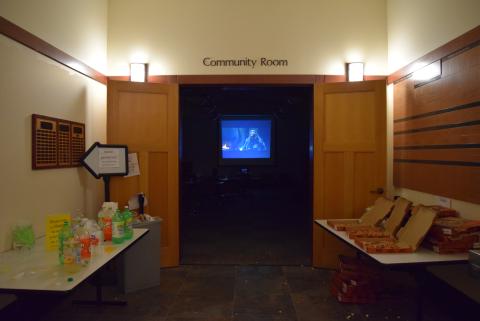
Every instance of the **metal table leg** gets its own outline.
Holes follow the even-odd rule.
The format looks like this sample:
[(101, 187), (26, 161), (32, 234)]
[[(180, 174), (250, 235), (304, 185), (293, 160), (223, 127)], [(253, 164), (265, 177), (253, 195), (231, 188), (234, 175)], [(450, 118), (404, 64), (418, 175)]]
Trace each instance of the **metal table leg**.
[(95, 300), (74, 300), (73, 299), (72, 304), (86, 305), (95, 305), (102, 306), (100, 305), (119, 306), (123, 306), (127, 305), (127, 301), (121, 300), (104, 300), (103, 298), (103, 294), (101, 280), (101, 273), (103, 270), (103, 268), (101, 269), (95, 273), (94, 277), (94, 281), (96, 288), (96, 295)]

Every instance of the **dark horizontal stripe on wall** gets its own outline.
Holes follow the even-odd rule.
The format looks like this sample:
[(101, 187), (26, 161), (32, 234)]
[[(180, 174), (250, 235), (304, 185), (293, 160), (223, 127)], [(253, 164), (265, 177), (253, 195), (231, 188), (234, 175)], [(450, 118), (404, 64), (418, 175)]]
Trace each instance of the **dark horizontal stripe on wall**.
[(443, 145), (437, 144), (439, 145), (418, 145), (402, 146), (398, 146), (394, 147), (394, 150), (420, 150), (439, 149), (463, 149), (480, 148), (480, 144), (457, 144)]
[(86, 76), (103, 84), (107, 84), (107, 77), (79, 60), (73, 57), (38, 37), (15, 24), (0, 16), (0, 33), (13, 40), (57, 62), (69, 68)]
[(480, 45), (480, 40), (477, 41), (469, 45), (454, 52), (442, 58), (442, 64), (445, 60), (446, 61), (453, 58), (458, 55), (466, 51), (473, 49), (478, 46)]
[(405, 159), (394, 159), (394, 162), (399, 163), (410, 163), (427, 164), (438, 165), (457, 166), (476, 167), (480, 167), (480, 162), (474, 162), (454, 161), (432, 160), (425, 160)]
[(398, 135), (405, 134), (421, 132), (427, 131), (431, 131), (447, 129), (453, 128), (466, 127), (471, 126), (480, 125), (480, 120), (476, 120), (472, 121), (459, 123), (449, 124), (433, 126), (428, 127), (418, 128), (407, 130), (394, 132), (394, 135)]
[(450, 112), (478, 107), (480, 107), (480, 101), (477, 101), (470, 103), (456, 106), (438, 110), (426, 113), (419, 114), (402, 118), (394, 120), (394, 123), (397, 123), (405, 121), (417, 119), (427, 117), (438, 115)]

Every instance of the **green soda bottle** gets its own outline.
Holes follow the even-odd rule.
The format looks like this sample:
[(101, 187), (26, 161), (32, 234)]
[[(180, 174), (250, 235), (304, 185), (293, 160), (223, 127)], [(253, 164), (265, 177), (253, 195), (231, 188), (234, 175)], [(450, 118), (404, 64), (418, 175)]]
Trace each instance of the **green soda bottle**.
[(69, 222), (65, 221), (63, 226), (59, 233), (59, 263), (63, 265), (64, 264), (69, 264), (73, 263), (73, 234)]
[(114, 214), (112, 218), (112, 242), (116, 244), (120, 244), (123, 242), (124, 238), (124, 226), (125, 226), (123, 218), (121, 212), (117, 209)]
[(122, 215), (124, 222), (124, 239), (127, 240), (131, 239), (133, 236), (133, 215), (131, 211), (129, 210), (128, 206), (125, 206)]

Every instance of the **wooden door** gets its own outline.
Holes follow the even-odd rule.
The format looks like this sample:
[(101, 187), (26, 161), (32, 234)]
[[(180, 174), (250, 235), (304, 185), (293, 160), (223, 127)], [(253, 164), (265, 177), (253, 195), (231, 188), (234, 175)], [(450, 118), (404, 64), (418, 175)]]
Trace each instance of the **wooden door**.
[[(314, 106), (314, 219), (341, 218), (356, 218), (360, 216), (366, 207), (370, 206), (379, 195), (373, 192), (379, 188), (385, 190), (386, 180), (386, 85), (385, 81), (367, 81), (347, 83), (331, 83), (316, 85), (315, 89)], [(337, 256), (342, 253), (352, 253), (351, 249), (321, 229), (318, 225), (314, 223), (313, 232), (313, 258), (314, 266), (325, 267), (337, 267)]]
[(128, 144), (129, 153), (137, 153), (140, 167), (140, 176), (113, 178), (111, 184), (111, 199), (118, 202), (123, 207), (131, 196), (139, 192), (144, 192), (148, 200), (148, 205), (145, 210), (149, 215), (162, 217), (161, 230), (161, 266), (175, 266), (179, 264), (178, 182), (179, 178), (178, 161), (178, 112), (178, 85), (171, 85), (114, 81), (108, 81), (107, 133), (107, 142), (113, 144)]

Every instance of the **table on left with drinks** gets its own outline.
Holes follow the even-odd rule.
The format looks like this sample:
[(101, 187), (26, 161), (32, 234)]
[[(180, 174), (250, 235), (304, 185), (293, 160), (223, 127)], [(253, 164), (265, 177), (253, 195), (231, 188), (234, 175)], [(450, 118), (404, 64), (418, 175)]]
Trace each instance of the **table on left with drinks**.
[[(31, 249), (13, 250), (0, 253), (0, 292), (17, 294), (38, 292), (45, 293), (67, 293), (73, 290), (77, 286), (98, 271), (110, 261), (123, 252), (126, 251), (147, 233), (149, 229), (139, 229), (135, 228), (131, 238), (118, 244), (108, 241), (98, 246), (96, 255), (92, 256), (88, 264), (59, 264), (59, 251), (47, 251), (41, 239), (37, 241), (35, 246)], [(101, 304), (104, 302), (98, 296), (98, 289), (97, 292), (97, 300), (91, 302)]]

